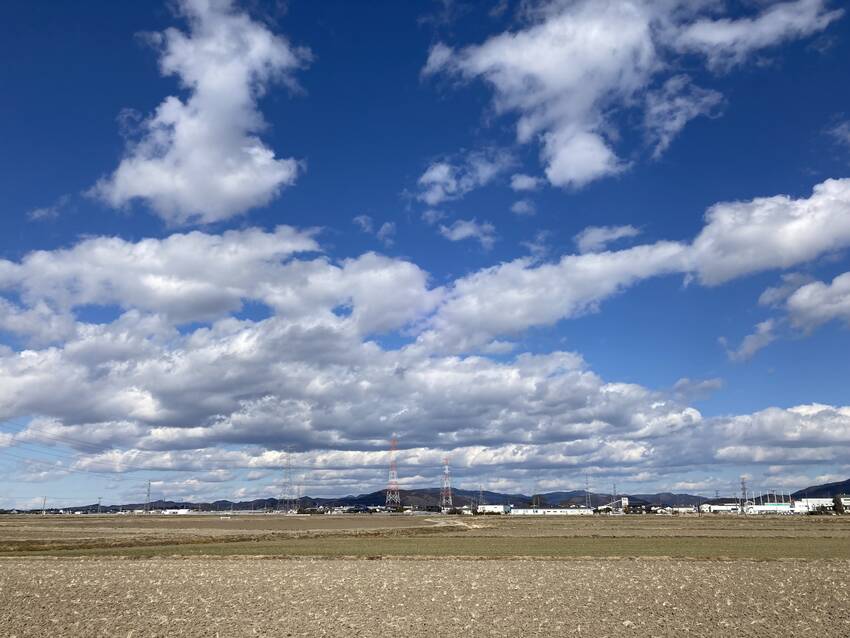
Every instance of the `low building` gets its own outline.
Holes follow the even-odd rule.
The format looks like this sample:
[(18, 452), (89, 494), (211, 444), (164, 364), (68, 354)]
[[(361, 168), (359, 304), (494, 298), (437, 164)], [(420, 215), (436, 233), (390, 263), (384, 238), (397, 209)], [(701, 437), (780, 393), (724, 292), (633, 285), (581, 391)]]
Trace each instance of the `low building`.
[(669, 506), (667, 507), (664, 507), (652, 510), (657, 514), (662, 515), (669, 515), (692, 514), (697, 512), (696, 506), (676, 506), (678, 507)]
[(477, 507), (478, 514), (507, 514), (511, 513), (511, 505), (492, 505), (484, 504)]
[(759, 504), (749, 503), (745, 506), (744, 511), (746, 515), (781, 514), (793, 514), (792, 503), (788, 502), (770, 502)]
[(812, 512), (816, 512), (823, 508), (831, 511), (834, 506), (834, 502), (832, 498), (803, 498), (793, 501), (793, 508), (794, 513), (805, 514)]
[(508, 514), (513, 515), (550, 516), (580, 516), (593, 515), (593, 510), (588, 508), (581, 507), (573, 508), (515, 508), (511, 506)]
[[(826, 510), (830, 511), (834, 510), (835, 502), (833, 498), (804, 498), (793, 501), (793, 513), (804, 514)], [(841, 495), (839, 498), (846, 509), (850, 509), (850, 496)]]
[(740, 511), (740, 506), (736, 503), (726, 503), (724, 504), (704, 504), (700, 506), (700, 511), (704, 513), (738, 514)]

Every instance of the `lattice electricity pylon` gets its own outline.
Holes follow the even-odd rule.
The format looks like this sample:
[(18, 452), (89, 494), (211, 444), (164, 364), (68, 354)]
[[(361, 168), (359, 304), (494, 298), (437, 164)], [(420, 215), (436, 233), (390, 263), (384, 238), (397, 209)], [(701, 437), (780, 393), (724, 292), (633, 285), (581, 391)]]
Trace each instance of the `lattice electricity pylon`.
[(451, 482), (449, 467), (449, 461), (448, 457), (445, 457), (443, 463), (444, 468), (442, 478), (440, 504), (441, 508), (446, 509), (453, 509)]
[(288, 447), (285, 452), (284, 474), (284, 478), (281, 495), (278, 501), (278, 509), (284, 513), (299, 509), (294, 495), (293, 479), (292, 472), (291, 453)]
[(394, 436), (390, 442), (390, 457), (388, 481), (386, 491), (386, 508), (400, 508), (401, 506), (396, 459), (397, 441)]

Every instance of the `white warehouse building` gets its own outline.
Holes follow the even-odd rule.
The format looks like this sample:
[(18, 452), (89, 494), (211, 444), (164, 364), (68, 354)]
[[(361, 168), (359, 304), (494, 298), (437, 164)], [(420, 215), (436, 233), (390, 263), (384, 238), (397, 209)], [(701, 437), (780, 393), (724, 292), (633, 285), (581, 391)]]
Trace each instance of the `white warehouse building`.
[(507, 514), (511, 513), (511, 505), (491, 505), (485, 504), (478, 506), (477, 510), (479, 514)]
[(591, 509), (583, 507), (573, 508), (511, 508), (509, 512), (512, 515), (550, 516), (582, 516), (593, 515), (594, 511)]
[(738, 514), (740, 510), (738, 503), (727, 503), (725, 504), (704, 504), (700, 506), (700, 511), (704, 513), (723, 513)]

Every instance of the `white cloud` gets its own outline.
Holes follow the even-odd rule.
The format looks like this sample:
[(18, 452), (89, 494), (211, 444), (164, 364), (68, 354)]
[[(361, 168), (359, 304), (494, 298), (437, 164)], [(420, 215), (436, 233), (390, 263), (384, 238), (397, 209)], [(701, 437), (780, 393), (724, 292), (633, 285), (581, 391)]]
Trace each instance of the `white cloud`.
[(546, 177), (552, 185), (577, 189), (595, 180), (621, 172), (629, 166), (614, 150), (619, 134), (618, 113), (632, 109), (644, 110), (646, 131), (652, 139), (657, 157), (688, 122), (696, 116), (714, 113), (721, 100), (719, 93), (692, 86), (684, 76), (672, 76), (670, 71), (678, 66), (672, 55), (673, 51), (696, 51), (705, 55), (711, 68), (725, 68), (766, 47), (821, 31), (842, 13), (826, 11), (823, 0), (799, 0), (770, 7), (754, 17), (731, 20), (715, 16), (722, 3), (636, 0), (554, 0), (526, 6), (523, 28), (494, 35), (481, 44), (454, 49), (441, 42), (432, 47), (422, 75), (444, 74), (466, 81), (482, 79), (494, 90), (493, 107), (498, 114), (517, 113), (516, 135), (520, 144), (539, 140)]
[(800, 286), (787, 298), (786, 307), (793, 325), (808, 330), (833, 320), (838, 320), (850, 324), (850, 273), (845, 273), (835, 277), (830, 283), (816, 281)]
[(310, 52), (294, 46), (245, 14), (235, 11), (228, 0), (182, 0), (179, 10), (189, 23), (189, 33), (172, 28), (149, 39), (161, 49), (160, 66), (163, 75), (176, 76), (189, 95), (185, 100), (169, 95), (142, 125), (142, 138), (129, 146), (116, 171), (98, 182), (91, 192), (112, 206), (121, 207), (136, 199), (144, 200), (161, 217), (170, 223), (211, 222), (227, 219), (269, 202), (285, 187), (294, 183), (300, 170), (298, 160), (279, 157), (256, 136), (266, 126), (256, 102), (270, 84), (278, 80), (295, 89), (294, 72), (309, 62)]
[(531, 176), (524, 174), (515, 174), (511, 176), (511, 181), (510, 185), (512, 190), (517, 191), (533, 191), (538, 189), (542, 184), (543, 180), (540, 178)]
[(711, 207), (706, 214), (706, 225), (693, 242), (692, 253), (694, 268), (702, 282), (709, 285), (717, 285), (743, 275), (778, 268), (787, 268), (812, 260), (818, 256), (850, 245), (850, 179), (829, 179), (815, 186), (811, 197), (795, 199), (785, 195), (756, 198), (748, 201), (719, 203)]
[(646, 96), (646, 108), (644, 116), (644, 125), (654, 146), (653, 157), (657, 158), (661, 156), (689, 121), (700, 116), (715, 116), (724, 98), (719, 92), (694, 86), (686, 75), (678, 75), (667, 80), (659, 90), (649, 92)]
[(727, 347), (727, 342), (725, 338), (720, 338), (721, 345), (723, 345), (730, 360), (738, 362), (745, 361), (751, 358), (756, 353), (770, 344), (778, 338), (775, 333), (776, 323), (775, 319), (768, 319), (755, 325), (755, 332), (744, 337), (739, 347), (735, 349), (731, 349)]
[(359, 227), (361, 231), (370, 234), (374, 234), (376, 238), (387, 246), (391, 246), (394, 242), (394, 238), (396, 231), (396, 226), (395, 222), (385, 222), (375, 231), (374, 221), (369, 215), (357, 215), (352, 221)]
[(429, 321), (429, 329), (418, 337), (420, 346), (441, 350), (468, 351), (501, 335), (516, 334), (532, 326), (551, 325), (562, 319), (595, 311), (601, 301), (646, 278), (685, 271), (688, 263), (688, 246), (675, 242), (660, 242), (615, 252), (579, 255), (566, 255), (556, 262), (539, 264), (527, 259), (519, 259), (488, 268), (456, 280), (436, 314)]
[(41, 301), (61, 311), (90, 304), (119, 306), (166, 314), (177, 322), (199, 321), (222, 316), (241, 307), (241, 299), (262, 297), (262, 291), (256, 290), (262, 283), (258, 278), (271, 276), (281, 268), (280, 262), (294, 254), (319, 250), (312, 231), (297, 231), (291, 227), (281, 226), (271, 233), (253, 229), (211, 235), (195, 231), (187, 234), (174, 234), (162, 240), (148, 239), (133, 243), (117, 238), (102, 237), (84, 240), (71, 249), (31, 252), (19, 264), (0, 260), (0, 289), (17, 289), (28, 304), (35, 306)]
[(369, 215), (362, 214), (353, 218), (353, 222), (359, 227), (361, 231), (371, 234), (374, 231), (373, 220)]
[[(551, 325), (562, 319), (596, 311), (602, 301), (645, 279), (672, 274), (694, 275), (704, 284), (715, 285), (740, 277), (771, 269), (792, 267), (812, 260), (824, 254), (850, 245), (850, 179), (826, 181), (814, 187), (811, 197), (795, 199), (785, 196), (756, 198), (749, 201), (716, 204), (709, 209), (704, 227), (692, 243), (660, 241), (617, 251), (562, 256), (558, 262), (539, 264), (527, 259), (519, 259), (488, 268), (456, 280), (436, 314), (428, 322), (429, 329), (418, 337), (422, 347), (466, 351), (487, 343), (500, 335), (515, 334), (533, 326)], [(585, 246), (598, 246), (597, 235), (607, 236), (609, 229), (593, 229), (585, 238)]]
[(459, 199), (473, 190), (489, 183), (513, 164), (513, 158), (505, 151), (492, 149), (467, 153), (457, 160), (443, 160), (431, 163), (418, 180), (420, 191), (417, 198), (429, 206), (436, 206), (446, 201)]
[[(283, 465), (282, 447), (293, 444), (304, 467), (339, 470), (333, 491), (357, 470), (370, 467), (379, 488), (385, 475), (385, 438), (395, 431), (405, 440), (402, 460), (428, 483), (445, 450), (454, 450), (452, 463), (474, 475), (478, 466), (520, 484), (528, 473), (555, 480), (588, 471), (636, 477), (694, 464), (757, 463), (833, 464), (850, 454), (850, 407), (808, 406), (708, 419), (687, 403), (697, 395), (718, 388), (718, 380), (683, 381), (664, 391), (606, 380), (588, 369), (577, 353), (521, 354), (521, 336), (526, 330), (597, 310), (604, 300), (648, 278), (670, 274), (693, 275), (710, 284), (765, 270), (794, 266), (850, 244), (847, 181), (832, 180), (818, 186), (809, 198), (762, 198), (713, 206), (695, 242), (656, 242), (618, 250), (559, 256), (552, 263), (530, 258), (497, 264), (434, 287), (426, 271), (412, 262), (369, 253), (341, 261), (313, 254), (320, 250), (314, 231), (245, 229), (217, 235), (195, 232), (133, 242), (112, 238), (88, 238), (66, 249), (32, 252), (19, 261), (0, 260), (1, 321), (7, 331), (38, 323), (49, 328), (25, 351), (0, 346), (0, 420), (40, 415), (19, 440), (70, 440), (78, 446), (80, 468), (131, 471), (140, 466), (191, 471), (242, 468), (259, 471)], [(119, 318), (95, 324), (82, 320), (83, 306), (121, 307)], [(815, 296), (812, 306), (825, 309), (845, 288), (840, 277)], [(238, 311), (247, 300), (266, 306), (265, 319), (247, 319)], [(812, 281), (769, 298), (790, 308), (791, 300)]]
[(478, 241), (484, 249), (489, 250), (494, 245), (496, 238), (494, 226), (487, 222), (483, 222), (479, 223), (475, 218), (470, 220), (457, 220), (449, 226), (441, 225), (439, 229), (442, 236), (451, 241), (460, 241), (468, 239), (474, 239)]
[(391, 246), (394, 242), (394, 238), (396, 231), (396, 224), (393, 222), (386, 222), (381, 225), (376, 234), (376, 237), (386, 245)]
[(536, 211), (536, 208), (533, 201), (526, 199), (516, 201), (512, 204), (511, 209), (512, 212), (518, 215), (534, 215)]
[(723, 388), (724, 384), (723, 380), (719, 378), (701, 379), (692, 379), (687, 377), (683, 377), (676, 381), (673, 387), (673, 394), (680, 400), (684, 402), (705, 398), (718, 391)]
[(575, 236), (574, 240), (578, 248), (581, 253), (588, 253), (599, 252), (605, 249), (609, 243), (622, 239), (634, 237), (640, 234), (640, 230), (630, 225), (616, 226), (588, 227)]
[(778, 45), (789, 40), (805, 37), (821, 31), (843, 15), (843, 10), (828, 10), (828, 0), (792, 0), (773, 3), (756, 16), (736, 19), (700, 19), (684, 28), (676, 39), (675, 44), (680, 50), (697, 52), (706, 56), (709, 67), (725, 69), (742, 62), (755, 51)]
[(422, 218), (427, 224), (432, 225), (446, 218), (446, 214), (441, 211), (433, 209), (429, 209), (422, 214)]
[(828, 130), (828, 132), (836, 142), (845, 146), (850, 147), (850, 121), (844, 121), (835, 125)]
[(777, 286), (769, 287), (759, 296), (759, 304), (766, 306), (777, 306), (784, 303), (795, 291), (804, 285), (815, 280), (812, 276), (801, 273), (786, 273), (781, 276), (782, 283)]
[(24, 308), (10, 302), (0, 297), (0, 332), (6, 332), (23, 336), (36, 345), (63, 341), (74, 335), (76, 327), (74, 319), (69, 313), (58, 313), (41, 300), (30, 307)]
[(57, 199), (54, 203), (48, 206), (35, 208), (27, 212), (27, 216), (30, 220), (35, 221), (54, 219), (58, 217), (62, 210), (66, 208), (70, 202), (70, 196), (66, 194)]

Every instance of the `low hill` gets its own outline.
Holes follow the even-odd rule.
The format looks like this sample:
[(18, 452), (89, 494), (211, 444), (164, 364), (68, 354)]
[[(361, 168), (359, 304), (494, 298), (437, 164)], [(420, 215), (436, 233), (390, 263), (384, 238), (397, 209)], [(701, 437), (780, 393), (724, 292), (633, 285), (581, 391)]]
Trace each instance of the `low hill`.
[(837, 495), (845, 495), (850, 494), (850, 478), (843, 481), (811, 486), (793, 493), (791, 498), (831, 498)]
[[(485, 504), (511, 504), (518, 507), (529, 507), (536, 500), (540, 507), (555, 507), (584, 506), (588, 499), (585, 490), (559, 491), (543, 493), (532, 496), (516, 493), (503, 493), (484, 490), (483, 495)], [(279, 509), (278, 499), (268, 498), (236, 502), (228, 500), (219, 500), (211, 502), (191, 502), (159, 500), (150, 503), (150, 509), (189, 509), (205, 511), (254, 511)], [(385, 505), (385, 489), (374, 492), (333, 498), (304, 496), (300, 499), (301, 507), (332, 506), (364, 507)], [(658, 493), (648, 494), (617, 495), (628, 496), (631, 506), (660, 505), (664, 506), (693, 505), (707, 502), (706, 498), (687, 494)], [(400, 491), (402, 505), (426, 509), (438, 508), (440, 501), (440, 488), (424, 488)], [(94, 504), (75, 506), (65, 509), (88, 512), (115, 512), (123, 510), (145, 510), (145, 503), (127, 503), (100, 506)], [(478, 490), (452, 489), (453, 504), (458, 507), (477, 504), (481, 495)], [(807, 488), (809, 496), (829, 495), (850, 491), (850, 480), (845, 482)], [(604, 506), (614, 500), (611, 494), (589, 492), (589, 501), (592, 507)]]

